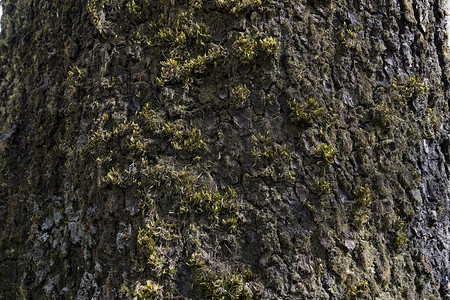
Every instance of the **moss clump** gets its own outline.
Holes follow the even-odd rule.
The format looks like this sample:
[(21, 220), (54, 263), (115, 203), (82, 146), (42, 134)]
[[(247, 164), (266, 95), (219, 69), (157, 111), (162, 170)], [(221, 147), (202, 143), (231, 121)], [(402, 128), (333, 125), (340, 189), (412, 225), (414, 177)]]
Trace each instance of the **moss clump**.
[(261, 6), (261, 0), (215, 0), (215, 1), (219, 7), (231, 13), (236, 15), (241, 12), (244, 11), (253, 10)]
[(158, 215), (156, 215), (153, 220), (146, 224), (146, 227), (139, 230), (137, 238), (137, 243), (141, 252), (147, 259), (149, 265), (151, 266), (154, 273), (157, 277), (167, 276), (171, 277), (174, 276), (176, 270), (175, 265), (175, 261), (170, 259), (166, 254), (170, 251), (170, 246), (180, 237), (174, 232), (177, 230), (177, 226), (173, 223), (168, 223), (160, 219)]
[(89, 0), (86, 5), (87, 10), (92, 23), (97, 30), (101, 33), (103, 32), (100, 17), (97, 11), (97, 1), (95, 0)]
[(208, 151), (208, 147), (206, 143), (202, 138), (202, 135), (199, 129), (190, 127), (185, 129), (180, 123), (173, 123), (169, 122), (164, 124), (163, 132), (168, 135), (171, 139), (171, 144), (175, 150), (183, 151), (191, 153), (203, 153)]
[(361, 279), (358, 283), (354, 284), (353, 283), (348, 291), (348, 296), (351, 298), (357, 297), (361, 297), (365, 295), (370, 291), (370, 287), (369, 284), (366, 279)]
[(240, 38), (233, 43), (233, 48), (235, 52), (237, 57), (242, 64), (249, 64), (253, 62), (256, 58), (257, 54), (256, 48), (257, 46), (257, 41), (249, 37), (247, 37), (241, 36)]
[(343, 29), (341, 33), (340, 31), (339, 37), (341, 41), (341, 42), (345, 49), (350, 49), (356, 47), (356, 46), (358, 42), (357, 37), (353, 29), (345, 22), (343, 24)]
[(221, 278), (214, 276), (200, 276), (198, 280), (202, 290), (205, 294), (208, 299), (253, 299), (254, 296), (252, 291), (245, 287), (244, 282), (242, 275), (226, 275)]
[(425, 116), (420, 123), (420, 124), (422, 128), (421, 133), (422, 137), (426, 138), (427, 139), (432, 139), (435, 135), (440, 129), (445, 119), (444, 114), (435, 109), (429, 108), (427, 108)]
[(406, 232), (405, 232), (401, 230), (399, 231), (397, 231), (396, 234), (395, 247), (400, 248), (401, 248), (407, 245), (408, 239)]
[(356, 188), (354, 193), (356, 198), (355, 199), (356, 209), (353, 216), (353, 225), (357, 228), (362, 228), (365, 224), (369, 222), (370, 218), (370, 212), (368, 208), (370, 206), (372, 199), (371, 192), (368, 184)]
[(119, 186), (123, 184), (124, 180), (123, 176), (119, 171), (119, 170), (113, 167), (107, 174), (106, 176), (102, 178), (102, 181), (106, 184), (118, 185)]
[(406, 224), (404, 220), (400, 217), (396, 215), (394, 222), (397, 231), (395, 233), (395, 240), (394, 244), (396, 248), (402, 248), (406, 246), (408, 242), (408, 238), (406, 233), (405, 230)]
[(174, 20), (172, 26), (163, 26), (164, 21), (150, 23), (151, 27), (156, 30), (156, 33), (151, 40), (155, 42), (150, 45), (169, 46), (173, 49), (186, 47), (189, 44), (193, 44), (198, 47), (205, 47), (207, 42), (211, 39), (209, 28), (204, 24), (200, 22), (195, 22), (193, 12), (194, 11), (190, 10), (179, 13)]
[(82, 85), (82, 81), (85, 77), (85, 73), (81, 69), (76, 66), (72, 66), (68, 72), (68, 75), (66, 81), (69, 87), (78, 87)]
[(149, 1), (145, 0), (129, 0), (126, 2), (126, 6), (128, 9), (129, 14), (138, 19), (145, 19), (148, 15), (148, 13), (150, 5)]
[(309, 98), (306, 102), (302, 103), (295, 100), (290, 101), (289, 105), (291, 110), (290, 117), (291, 121), (300, 125), (307, 126), (311, 125), (312, 123), (320, 121), (324, 115), (325, 109), (318, 104), (314, 98)]
[(332, 164), (337, 153), (337, 149), (336, 151), (333, 146), (329, 144), (322, 144), (314, 150), (314, 155), (320, 159), (325, 165), (329, 165)]
[(314, 182), (321, 200), (323, 203), (332, 192), (332, 184), (329, 183), (326, 179), (322, 178), (318, 179), (317, 178)]
[(208, 64), (214, 63), (222, 57), (224, 57), (224, 49), (221, 47), (213, 47), (207, 51), (207, 53), (198, 56), (194, 58), (187, 59), (183, 59), (175, 56), (161, 62), (162, 67), (161, 70), (161, 75), (156, 80), (157, 86), (162, 86), (166, 85), (170, 83), (189, 83), (192, 79), (192, 75), (196, 74), (200, 74), (204, 72)]
[(142, 110), (138, 113), (138, 115), (142, 123), (145, 124), (142, 126), (151, 132), (158, 133), (159, 133), (163, 130), (164, 126), (164, 114), (155, 110), (152, 109), (150, 103), (146, 103)]
[(255, 161), (265, 160), (270, 162), (284, 160), (289, 160), (290, 156), (288, 153), (286, 145), (281, 146), (273, 144), (270, 136), (268, 132), (264, 135), (260, 133), (257, 135), (252, 135), (253, 146), (251, 153), (255, 159)]
[[(232, 200), (236, 198), (236, 192), (232, 188), (228, 187), (223, 189), (224, 190), (224, 194), (206, 189), (201, 189), (197, 191), (192, 191), (187, 194), (186, 200), (181, 202), (182, 205), (189, 205), (194, 208), (199, 212), (203, 212), (204, 211), (209, 212), (209, 219), (213, 220), (217, 219), (220, 212), (224, 209), (229, 209), (232, 204)], [(231, 224), (225, 220), (224, 220), (223, 224)], [(232, 222), (231, 226), (232, 225), (236, 222)]]
[(204, 260), (202, 255), (198, 252), (194, 252), (187, 264), (195, 269), (196, 277), (196, 281), (200, 290), (207, 299), (253, 299), (256, 293), (250, 286), (248, 283), (253, 277), (253, 273), (248, 269), (241, 274), (220, 273), (214, 272)]
[(389, 128), (398, 124), (401, 120), (397, 114), (397, 112), (394, 107), (389, 106), (389, 104), (383, 103), (379, 104), (378, 103), (375, 107), (373, 118), (374, 123)]
[(233, 88), (231, 92), (231, 102), (234, 107), (239, 107), (241, 108), (245, 106), (245, 104), (251, 93), (250, 91), (245, 84), (243, 86), (242, 84)]
[(287, 145), (279, 145), (273, 142), (268, 132), (265, 134), (258, 133), (258, 135), (252, 135), (252, 147), (251, 154), (254, 160), (254, 167), (256, 167), (260, 170), (258, 175), (268, 178), (270, 178), (275, 181), (283, 181), (286, 185), (291, 186), (295, 180), (296, 173), (292, 169), (290, 163), (292, 158), (288, 150)]
[[(177, 170), (170, 166), (158, 164), (152, 167), (143, 162), (139, 173), (136, 177), (143, 189), (139, 189), (139, 196), (143, 202), (144, 206), (152, 207), (156, 204), (154, 199), (161, 195), (166, 202), (174, 204), (172, 210), (176, 215), (180, 216), (185, 213), (190, 214), (194, 213), (201, 214), (206, 214), (209, 220), (219, 220), (219, 216), (223, 213), (230, 213), (233, 217), (236, 202), (238, 197), (236, 192), (232, 187), (228, 186), (223, 187), (219, 190), (214, 189), (201, 180), (201, 176), (187, 169), (181, 170)], [(154, 193), (149, 187), (153, 187)]]
[(146, 300), (163, 299), (163, 290), (162, 286), (159, 285), (150, 280), (147, 280), (145, 284), (146, 285), (138, 285), (136, 289), (136, 294), (140, 300)]
[[(212, 182), (203, 181), (200, 176), (186, 169), (181, 171), (164, 164), (149, 166), (147, 162), (143, 161), (140, 167), (140, 171), (135, 177), (138, 184), (138, 191), (136, 195), (142, 202), (141, 206), (143, 214), (148, 220), (146, 226), (139, 230), (137, 241), (140, 252), (146, 260), (151, 269), (153, 278), (157, 278), (165, 282), (172, 280), (176, 274), (181, 261), (186, 258), (185, 253), (200, 248), (200, 241), (191, 234), (186, 233), (196, 228), (196, 224), (213, 228), (220, 226), (222, 230), (237, 230), (238, 220), (236, 203), (237, 193), (230, 187), (215, 189)], [(194, 263), (196, 256), (192, 255), (188, 264), (198, 268), (203, 267), (205, 261), (199, 259)], [(169, 206), (164, 208), (160, 207), (162, 203)], [(166, 290), (174, 290), (169, 285)], [(190, 224), (188, 229), (186, 224)]]
[(267, 37), (263, 39), (260, 39), (259, 43), (262, 51), (265, 56), (274, 57), (278, 54), (279, 50), (279, 46), (277, 41), (275, 38), (271, 37)]
[(365, 224), (369, 222), (370, 218), (370, 214), (368, 210), (362, 209), (357, 209), (353, 216), (353, 221), (352, 223), (356, 228), (361, 229)]
[(418, 76), (412, 76), (407, 78), (407, 79), (403, 81), (396, 78), (392, 84), (398, 100), (400, 104), (406, 105), (410, 100), (415, 99), (425, 94), (430, 86), (424, 83), (422, 79)]
[(368, 184), (366, 184), (366, 185), (358, 187), (355, 192), (356, 200), (357, 203), (360, 208), (364, 208), (368, 207), (371, 203), (371, 192)]

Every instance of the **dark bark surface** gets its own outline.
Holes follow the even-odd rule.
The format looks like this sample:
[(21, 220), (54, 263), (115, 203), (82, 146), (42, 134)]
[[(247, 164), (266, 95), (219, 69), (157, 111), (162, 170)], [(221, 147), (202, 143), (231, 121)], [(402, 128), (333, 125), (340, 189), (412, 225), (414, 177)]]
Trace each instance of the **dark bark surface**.
[(51, 1), (2, 0), (3, 11), (0, 49), (0, 299), (129, 299), (449, 299), (449, 176), (450, 150), (448, 110), (450, 72), (442, 1), (214, 0), (167, 1), (127, 0)]

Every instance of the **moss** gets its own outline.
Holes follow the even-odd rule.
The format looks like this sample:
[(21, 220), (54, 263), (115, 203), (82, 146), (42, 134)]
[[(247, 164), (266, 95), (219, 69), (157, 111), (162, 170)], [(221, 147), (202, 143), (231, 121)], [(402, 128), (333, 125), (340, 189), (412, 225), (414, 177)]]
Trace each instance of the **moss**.
[(245, 84), (243, 86), (242, 84), (235, 87), (231, 90), (231, 102), (234, 107), (236, 107), (240, 108), (244, 107), (251, 93), (250, 91)]
[(255, 291), (251, 289), (247, 282), (253, 278), (253, 273), (248, 269), (241, 274), (217, 273), (210, 269), (208, 265), (204, 262), (201, 254), (195, 251), (187, 264), (195, 269), (196, 275), (196, 280), (199, 288), (203, 295), (208, 299), (253, 299), (255, 295)]
[(343, 24), (343, 30), (340, 32), (339, 37), (341, 41), (341, 42), (345, 49), (350, 49), (356, 47), (356, 46), (358, 42), (357, 37), (353, 29), (345, 22)]
[(202, 9), (203, 4), (203, 0), (190, 0), (190, 6), (194, 8), (199, 10)]
[(402, 248), (406, 246), (408, 241), (407, 235), (405, 231), (400, 230), (396, 232), (396, 237), (394, 245), (398, 248)]
[(253, 293), (245, 288), (243, 285), (243, 280), (241, 276), (234, 275), (230, 275), (223, 278), (217, 278), (213, 277), (207, 278), (203, 277), (199, 280), (199, 284), (206, 295), (207, 299), (253, 299)]
[(407, 235), (405, 231), (406, 224), (404, 220), (400, 217), (396, 215), (394, 222), (395, 228), (396, 226), (395, 239), (394, 246), (397, 248), (403, 248), (407, 245), (408, 241), (408, 239)]
[(126, 7), (128, 8), (128, 12), (135, 17), (140, 18), (146, 17), (147, 16), (146, 11), (148, 10), (149, 6), (149, 2), (146, 0), (143, 1), (139, 0), (130, 0), (126, 2)]
[(252, 136), (253, 145), (251, 153), (255, 159), (257, 161), (261, 160), (265, 160), (270, 162), (284, 160), (289, 160), (290, 156), (287, 150), (286, 144), (281, 146), (272, 144), (272, 139), (268, 132), (264, 135), (260, 133)]
[(408, 101), (421, 96), (425, 94), (429, 88), (427, 84), (425, 84), (419, 76), (412, 76), (407, 78), (407, 79), (403, 81), (396, 78), (392, 84), (397, 97), (397, 101), (402, 105), (408, 104)]
[(224, 9), (229, 12), (236, 15), (241, 12), (251, 10), (253, 10), (261, 6), (262, 3), (261, 0), (215, 0), (215, 1), (220, 8)]
[(142, 110), (138, 113), (138, 114), (140, 118), (144, 124), (144, 128), (152, 132), (159, 133), (163, 130), (164, 126), (164, 114), (153, 109), (151, 107), (150, 103), (146, 103)]
[(281, 181), (288, 186), (292, 186), (296, 178), (296, 172), (291, 167), (290, 163), (293, 159), (289, 153), (287, 145), (279, 145), (272, 142), (272, 138), (270, 137), (269, 132), (265, 134), (252, 135), (252, 147), (251, 154), (254, 160), (254, 167), (259, 168), (259, 176), (270, 178), (276, 182)]
[(175, 224), (166, 222), (160, 219), (158, 215), (156, 215), (153, 220), (146, 224), (146, 227), (139, 230), (137, 238), (137, 243), (141, 252), (147, 259), (148, 264), (151, 266), (152, 270), (157, 277), (164, 277), (162, 276), (174, 277), (176, 269), (175, 262), (166, 255), (170, 250), (170, 246), (174, 244), (179, 237), (176, 233), (177, 227)]
[(257, 48), (257, 41), (249, 37), (241, 36), (240, 38), (236, 40), (233, 44), (233, 48), (238, 59), (242, 64), (249, 64), (253, 62), (256, 58), (257, 56), (256, 46)]
[(267, 37), (263, 39), (258, 40), (262, 51), (265, 56), (274, 57), (278, 54), (279, 50), (279, 47), (278, 42), (275, 38), (271, 37)]
[(325, 112), (324, 108), (320, 106), (314, 98), (309, 98), (306, 102), (302, 103), (295, 100), (290, 101), (289, 105), (291, 110), (290, 118), (293, 122), (303, 126), (307, 126), (311, 125), (315, 122), (319, 122), (323, 117)]
[(444, 121), (444, 115), (440, 109), (435, 109), (427, 108), (425, 116), (421, 121), (420, 124), (422, 128), (421, 132), (421, 136), (427, 139), (432, 139), (435, 135), (440, 129)]
[(119, 297), (123, 298), (124, 299), (128, 299), (132, 297), (132, 294), (128, 286), (127, 278), (127, 274), (125, 273), (122, 274), (123, 282), (118, 292)]
[(101, 33), (100, 21), (99, 16), (97, 12), (97, 1), (95, 0), (89, 0), (86, 5), (87, 10), (93, 24)]
[(202, 134), (198, 129), (194, 128), (189, 128), (185, 129), (180, 125), (168, 122), (163, 125), (163, 132), (170, 136), (172, 145), (175, 150), (185, 151), (191, 153), (203, 153), (209, 149), (206, 143), (202, 138)]
[(356, 202), (360, 208), (365, 208), (371, 205), (371, 192), (368, 184), (366, 184), (366, 185), (358, 187), (355, 191)]
[(162, 86), (166, 85), (170, 83), (180, 83), (178, 82), (186, 83), (190, 82), (192, 74), (200, 74), (205, 71), (208, 64), (212, 64), (224, 56), (224, 49), (217, 46), (209, 49), (207, 53), (198, 56), (194, 58), (182, 61), (174, 58), (170, 58), (165, 61), (160, 62), (162, 66), (161, 71), (161, 75), (156, 80), (157, 85)]
[(122, 174), (117, 169), (113, 168), (112, 168), (102, 180), (104, 183), (108, 184), (119, 185), (119, 186), (123, 184), (124, 180)]
[(211, 37), (209, 31), (209, 27), (202, 23), (194, 21), (193, 11), (185, 11), (179, 13), (175, 18), (172, 26), (168, 27), (167, 24), (153, 23), (151, 25), (153, 29), (157, 30), (156, 35), (151, 39), (155, 41), (156, 45), (163, 46), (170, 46), (171, 48), (180, 47), (185, 47), (191, 39), (195, 44), (197, 46), (205, 47), (207, 42), (209, 41)]
[(323, 144), (319, 146), (314, 150), (314, 155), (319, 158), (324, 164), (328, 165), (332, 164), (337, 153), (337, 149), (336, 151), (333, 146), (329, 144)]
[(351, 297), (361, 297), (367, 295), (370, 290), (369, 284), (366, 279), (362, 279), (354, 285), (353, 283), (348, 291), (348, 295)]
[(77, 87), (82, 85), (82, 80), (84, 79), (85, 75), (84, 71), (75, 66), (72, 66), (68, 72), (68, 76), (66, 80), (68, 85), (71, 87)]
[(138, 299), (145, 300), (163, 299), (163, 288), (159, 285), (150, 280), (147, 280), (145, 284), (146, 285), (141, 286), (136, 289), (136, 293), (138, 297)]
[[(186, 169), (179, 171), (167, 166), (161, 165), (157, 165), (153, 167), (148, 166), (144, 163), (139, 174), (144, 185), (149, 186), (157, 185), (167, 188), (170, 196), (175, 198), (177, 201), (174, 206), (173, 210), (180, 214), (187, 212), (191, 213), (196, 212), (200, 214), (207, 213), (209, 220), (217, 220), (222, 212), (233, 211), (237, 197), (236, 191), (232, 188), (228, 186), (224, 187), (219, 191), (212, 190), (206, 184), (199, 181), (200, 177)], [(153, 205), (153, 200), (150, 190), (141, 190), (140, 195), (142, 201), (148, 205)]]
[(399, 123), (400, 119), (397, 114), (394, 108), (385, 103), (380, 104), (376, 105), (373, 118), (374, 122), (383, 126), (389, 127), (391, 126), (395, 126)]
[(314, 182), (321, 200), (323, 203), (332, 192), (332, 184), (329, 183), (326, 179), (322, 178), (318, 179), (317, 178)]
[(353, 220), (352, 224), (358, 229), (362, 229), (366, 223), (367, 224), (370, 220), (370, 214), (368, 210), (366, 209), (359, 209), (355, 211), (353, 216)]

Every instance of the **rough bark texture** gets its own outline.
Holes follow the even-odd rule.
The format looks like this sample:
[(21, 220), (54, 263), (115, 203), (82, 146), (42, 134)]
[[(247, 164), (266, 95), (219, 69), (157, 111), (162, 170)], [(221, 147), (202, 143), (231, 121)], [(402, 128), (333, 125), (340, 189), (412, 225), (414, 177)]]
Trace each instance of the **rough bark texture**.
[(449, 299), (449, 178), (450, 148), (448, 114), (450, 78), (442, 0), (370, 0), (348, 1), (320, 0), (175, 0), (167, 1), (129, 0), (49, 1), (4, 0), (0, 46), (0, 299), (112, 299), (116, 298), (169, 299)]

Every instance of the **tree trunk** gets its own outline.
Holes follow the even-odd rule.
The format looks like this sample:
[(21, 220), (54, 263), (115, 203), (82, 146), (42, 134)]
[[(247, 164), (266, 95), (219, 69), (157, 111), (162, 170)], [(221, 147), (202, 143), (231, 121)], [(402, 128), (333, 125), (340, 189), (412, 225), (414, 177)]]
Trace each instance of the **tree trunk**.
[(131, 299), (449, 299), (449, 179), (450, 147), (448, 113), (450, 75), (443, 1), (231, 0), (152, 1), (148, 0), (30, 1), (2, 0), (3, 11), (0, 50), (0, 299)]

